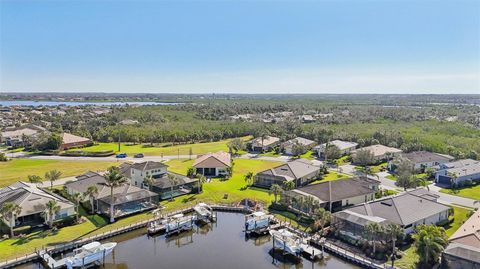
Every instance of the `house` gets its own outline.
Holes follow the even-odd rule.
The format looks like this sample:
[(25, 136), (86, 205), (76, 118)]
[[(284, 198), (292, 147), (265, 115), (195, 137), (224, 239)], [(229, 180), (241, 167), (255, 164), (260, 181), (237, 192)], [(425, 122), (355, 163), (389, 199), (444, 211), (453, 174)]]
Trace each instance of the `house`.
[(442, 268), (455, 269), (473, 269), (480, 268), (480, 209), (477, 210), (449, 239), (450, 244), (447, 247), (442, 254)]
[(374, 158), (377, 162), (385, 160), (390, 159), (399, 154), (403, 151), (402, 150), (395, 148), (386, 146), (379, 144), (375, 144), (377, 145), (373, 145), (357, 149), (352, 151), (352, 155), (354, 155), (359, 151), (370, 151), (373, 155)]
[[(155, 179), (153, 184), (151, 187), (151, 191), (159, 194), (161, 200), (168, 199), (197, 191), (198, 193), (198, 179), (194, 178), (194, 179), (178, 174), (170, 172), (168, 172)], [(175, 182), (170, 179), (171, 177), (175, 178)], [(171, 185), (176, 182), (173, 186)]]
[[(342, 155), (346, 155), (353, 151), (357, 147), (358, 143), (346, 141), (338, 140), (334, 140), (329, 142), (328, 141), (328, 146), (333, 145), (337, 147), (340, 151)], [(324, 158), (325, 150), (327, 146), (327, 143), (324, 143), (315, 147), (315, 153), (316, 151), (318, 157), (323, 158)]]
[(432, 152), (424, 151), (414, 151), (416, 152), (405, 153), (401, 153), (400, 156), (410, 161), (413, 165), (414, 170), (421, 171), (425, 170), (425, 168), (431, 168), (453, 161), (454, 157), (447, 155)]
[(439, 165), (439, 169), (435, 175), (435, 179), (436, 183), (450, 186), (452, 183), (457, 184), (461, 184), (467, 181), (480, 181), (480, 161), (470, 159), (466, 159), (453, 162), (441, 164)]
[(264, 152), (273, 150), (274, 148), (280, 144), (280, 139), (277, 137), (267, 136), (265, 137), (259, 137), (247, 142), (247, 146), (254, 152)]
[[(158, 194), (129, 184), (118, 186), (113, 189), (113, 201), (111, 198), (111, 189), (108, 185), (103, 175), (93, 172), (89, 172), (76, 177), (77, 181), (70, 182), (65, 185), (66, 190), (69, 195), (73, 195), (77, 193), (84, 194), (90, 186), (97, 186), (98, 193), (93, 200), (94, 208), (95, 212), (111, 217), (121, 217), (144, 211), (151, 209), (156, 208), (158, 203)], [(114, 216), (110, 216), (110, 206), (113, 205), (114, 211)], [(85, 202), (89, 199), (87, 196)]]
[(294, 201), (298, 201), (299, 197), (313, 197), (318, 203), (322, 207), (336, 211), (342, 208), (367, 202), (375, 199), (375, 194), (380, 184), (377, 180), (370, 179), (348, 178), (308, 185), (303, 187), (286, 192), (282, 197), (282, 200), (288, 204), (291, 204), (293, 208), (303, 211), (304, 207), (295, 203)]
[(255, 175), (253, 185), (259, 187), (266, 188), (270, 188), (274, 184), (282, 186), (285, 182), (290, 181), (294, 181), (296, 186), (302, 186), (307, 184), (318, 176), (320, 172), (320, 167), (313, 165), (311, 161), (304, 159), (298, 159), (278, 166), (270, 169), (265, 170), (260, 172)]
[(295, 145), (299, 145), (303, 147), (304, 151), (300, 154), (302, 154), (313, 148), (316, 144), (316, 142), (305, 138), (299, 137), (295, 138), (287, 141), (282, 144), (283, 149), (285, 154), (292, 155), (294, 154), (294, 149)]
[(23, 146), (30, 145), (33, 139), (34, 139), (41, 133), (46, 131), (46, 129), (37, 125), (29, 124), (30, 125), (25, 125), (21, 127), (5, 129), (1, 134), (2, 141), (8, 146), (17, 147)]
[(92, 145), (93, 143), (90, 139), (78, 136), (68, 133), (63, 133), (62, 136), (62, 143), (60, 147), (61, 150), (66, 150), (71, 148)]
[(44, 214), (46, 211), (46, 204), (50, 201), (56, 201), (61, 210), (54, 216), (54, 222), (76, 215), (74, 204), (62, 197), (39, 188), (34, 184), (19, 181), (7, 187), (0, 189), (0, 206), (5, 203), (13, 203), (21, 207), (21, 213), (16, 217), (15, 222), (10, 223), (4, 219), (3, 222), (10, 228), (13, 224), (13, 228), (20, 226), (34, 226), (41, 225), (46, 222)]
[(416, 226), (423, 224), (438, 224), (448, 220), (449, 212), (449, 207), (437, 202), (437, 196), (422, 188), (409, 192), (405, 192), (395, 196), (391, 196), (354, 206), (344, 210), (337, 212), (332, 215), (332, 224), (339, 232), (342, 236), (346, 236), (353, 239), (358, 239), (365, 236), (364, 228), (368, 223), (375, 222), (381, 225), (385, 225), (392, 223), (400, 225), (404, 230), (405, 234), (410, 234), (414, 232)]
[(150, 161), (135, 163), (123, 163), (120, 167), (122, 174), (130, 180), (130, 184), (138, 187), (145, 188), (144, 182), (145, 178), (150, 177), (150, 176), (154, 179), (160, 178), (164, 176), (167, 172), (168, 166), (162, 162)]
[(203, 155), (199, 155), (193, 164), (193, 168), (196, 168), (196, 173), (209, 177), (225, 176), (229, 174), (229, 169), (231, 166), (231, 158), (230, 154), (222, 151), (215, 153), (210, 153)]

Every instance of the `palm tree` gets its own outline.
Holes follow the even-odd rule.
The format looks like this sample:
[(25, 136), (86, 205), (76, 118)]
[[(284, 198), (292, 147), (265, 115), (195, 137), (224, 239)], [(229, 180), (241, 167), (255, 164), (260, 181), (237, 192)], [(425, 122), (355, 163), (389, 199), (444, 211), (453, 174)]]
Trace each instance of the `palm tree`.
[(274, 196), (274, 203), (277, 203), (277, 196), (284, 190), (277, 184), (272, 184), (271, 188), (270, 186), (269, 194), (273, 194)]
[(379, 233), (382, 232), (382, 226), (379, 224), (375, 222), (369, 222), (365, 227), (365, 231), (371, 240), (373, 247), (373, 252), (374, 256), (376, 252), (376, 240)]
[(395, 268), (394, 265), (396, 251), (395, 250), (396, 240), (400, 237), (404, 235), (404, 231), (399, 225), (391, 223), (392, 224), (388, 224), (386, 228), (386, 233), (391, 237), (392, 243), (392, 259), (391, 257), (392, 264), (392, 268)]
[(49, 181), (50, 181), (51, 185), (51, 189), (53, 189), (53, 182), (57, 180), (61, 177), (62, 173), (60, 171), (56, 170), (52, 170), (45, 173), (45, 179)]
[(30, 183), (38, 185), (36, 186), (38, 187), (42, 182), (42, 178), (40, 176), (36, 175), (28, 175), (28, 177), (27, 177)]
[(331, 219), (331, 213), (323, 208), (319, 208), (315, 211), (314, 218), (315, 220), (314, 225), (318, 227), (319, 227), (321, 237), (323, 234), (323, 230), (325, 226)]
[(422, 262), (427, 266), (428, 266), (437, 262), (441, 254), (448, 243), (448, 238), (443, 227), (439, 227), (434, 225), (418, 225), (416, 232), (413, 236), (415, 240), (415, 245), (418, 253)]
[(282, 184), (284, 185), (284, 189), (288, 191), (289, 190), (293, 190), (295, 187), (295, 182), (293, 181), (286, 181)]
[(253, 172), (249, 171), (251, 172), (247, 172), (244, 177), (244, 179), (247, 185), (247, 187), (251, 185), (253, 182), (252, 183), (253, 179)]
[(149, 175), (145, 177), (143, 183), (143, 184), (147, 186), (149, 191), (151, 191), (151, 187), (154, 183), (155, 182), (154, 178), (150, 175)]
[(99, 193), (98, 190), (97, 186), (93, 185), (92, 185), (88, 187), (86, 193), (85, 191), (84, 196), (89, 198), (90, 203), (91, 207), (91, 213), (94, 214), (95, 210), (94, 204), (94, 200), (98, 194)]
[(207, 179), (205, 176), (201, 175), (200, 176), (198, 179), (197, 183), (198, 185), (197, 184), (198, 193), (202, 192), (203, 190), (203, 184), (206, 183)]
[(120, 171), (119, 167), (113, 166), (107, 169), (109, 170), (108, 171), (105, 175), (105, 179), (107, 184), (110, 188), (110, 222), (112, 223), (115, 221), (114, 216), (114, 197), (113, 192), (114, 188), (118, 187), (126, 183), (127, 179), (124, 177)]
[(170, 200), (173, 200), (173, 190), (175, 186), (179, 184), (179, 179), (173, 175), (171, 174), (167, 174), (167, 177), (171, 186), (170, 196)]
[(312, 210), (314, 203), (315, 199), (311, 196), (309, 195), (307, 196), (306, 196), (305, 200), (305, 204), (307, 211), (306, 213), (310, 213), (309, 214), (313, 211)]
[(80, 213), (79, 212), (79, 206), (82, 201), (83, 201), (84, 197), (81, 193), (76, 193), (72, 195), (71, 198), (75, 206), (75, 210), (77, 214), (76, 215), (76, 222), (80, 221), (79, 220)]
[(55, 218), (55, 215), (59, 212), (61, 208), (55, 200), (51, 200), (47, 202), (46, 207), (45, 216), (46, 214), (46, 219), (50, 228), (54, 227), (53, 226), (53, 222)]
[(14, 234), (13, 229), (15, 225), (16, 216), (18, 216), (21, 212), (22, 208), (18, 205), (10, 202), (8, 202), (1, 205), (0, 210), (0, 217), (9, 222), (10, 233), (10, 237), (13, 238)]

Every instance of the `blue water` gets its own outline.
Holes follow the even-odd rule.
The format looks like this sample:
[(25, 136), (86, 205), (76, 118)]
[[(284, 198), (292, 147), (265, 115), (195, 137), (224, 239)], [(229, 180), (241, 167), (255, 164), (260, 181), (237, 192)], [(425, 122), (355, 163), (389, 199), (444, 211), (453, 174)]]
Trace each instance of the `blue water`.
[(35, 106), (33, 107), (42, 106), (57, 106), (61, 105), (70, 106), (102, 106), (123, 105), (127, 105), (125, 104), (132, 105), (175, 105), (180, 103), (151, 102), (71, 102), (49, 101), (38, 101), (16, 100), (0, 100), (0, 106)]

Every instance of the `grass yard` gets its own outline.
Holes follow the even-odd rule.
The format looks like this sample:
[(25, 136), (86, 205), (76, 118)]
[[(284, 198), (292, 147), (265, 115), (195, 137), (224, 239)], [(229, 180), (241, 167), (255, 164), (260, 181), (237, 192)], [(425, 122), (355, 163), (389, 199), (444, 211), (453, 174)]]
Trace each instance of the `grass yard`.
[(279, 157), (283, 155), (279, 153), (277, 153), (274, 151), (269, 151), (271, 152), (266, 152), (258, 154), (259, 156), (274, 157)]
[(315, 160), (316, 158), (316, 156), (313, 151), (307, 151), (306, 153), (300, 156), (300, 158), (302, 158), (310, 160)]
[[(235, 159), (234, 175), (228, 180), (223, 181), (215, 178), (212, 182), (204, 184), (202, 194), (194, 194), (178, 197), (173, 201), (165, 201), (161, 203), (167, 207), (163, 212), (173, 211), (193, 205), (200, 201), (216, 203), (230, 203), (237, 202), (245, 198), (249, 198), (268, 204), (273, 200), (273, 196), (269, 195), (267, 190), (252, 188), (245, 188), (246, 184), (244, 180), (244, 175), (250, 171), (254, 173), (279, 165), (281, 162), (274, 162), (259, 160), (253, 160)], [(86, 237), (105, 232), (117, 228), (151, 218), (151, 213), (146, 212), (117, 220), (114, 224), (107, 224), (103, 218), (99, 216), (87, 216), (87, 221), (83, 223), (63, 228), (53, 232), (36, 232), (28, 235), (22, 238), (17, 238), (0, 241), (0, 260), (21, 256), (33, 252), (36, 248), (40, 248), (45, 245), (53, 245), (71, 241), (82, 237)], [(193, 160), (172, 160), (167, 163), (170, 171), (186, 174), (187, 168), (192, 165)], [(228, 199), (223, 199), (225, 193), (228, 193)], [(107, 162), (96, 162), (104, 165)], [(65, 165), (59, 165), (57, 161), (57, 168)]]
[(395, 261), (395, 266), (404, 269), (415, 269), (417, 264), (419, 260), (419, 256), (416, 252), (416, 248), (413, 244), (408, 247), (409, 248), (403, 249), (402, 250), (403, 254), (404, 254), (402, 258), (398, 260)]
[(450, 194), (459, 196), (476, 200), (480, 200), (480, 184), (478, 184), (475, 186), (464, 188), (457, 190), (445, 189), (441, 189), (440, 192)]
[(397, 179), (395, 175), (390, 174), (384, 177), (388, 179), (389, 179), (393, 181), (396, 181)]
[[(174, 155), (180, 154), (181, 155), (189, 155), (191, 150), (193, 155), (204, 154), (209, 152), (228, 151), (228, 147), (227, 144), (233, 139), (220, 140), (222, 141), (203, 143), (189, 144), (185, 144), (170, 146), (166, 145), (162, 146), (152, 146), (149, 144), (136, 144), (136, 145), (125, 143), (121, 143), (121, 148), (118, 152), (118, 143), (99, 143), (89, 147), (81, 148), (80, 150), (97, 152), (98, 151), (105, 151), (112, 150), (118, 153), (126, 153), (129, 155), (133, 155), (137, 153), (143, 153), (147, 156)], [(251, 140), (250, 135), (242, 138), (245, 141)], [(73, 150), (79, 150), (78, 148)]]
[(453, 207), (454, 209), (454, 221), (446, 226), (444, 227), (449, 238), (456, 231), (460, 228), (460, 227), (468, 218), (468, 214), (469, 214), (471, 210), (469, 209), (458, 207)]
[(318, 184), (324, 182), (332, 181), (340, 179), (348, 178), (351, 177), (345, 174), (340, 173), (331, 171), (328, 171), (330, 172), (326, 175), (320, 180), (313, 181), (311, 184)]
[(373, 173), (377, 173), (381, 171), (382, 169), (386, 169), (386, 168), (388, 164), (389, 163), (385, 162), (378, 165), (374, 166), (371, 166), (371, 169)]
[(19, 180), (28, 181), (27, 176), (30, 175), (37, 175), (43, 178), (46, 172), (51, 170), (56, 169), (62, 172), (62, 177), (74, 176), (79, 175), (90, 170), (95, 171), (101, 171), (105, 170), (110, 166), (119, 164), (119, 162), (101, 161), (71, 161), (49, 160), (23, 159), (14, 159), (7, 162), (0, 162), (0, 187), (7, 186)]

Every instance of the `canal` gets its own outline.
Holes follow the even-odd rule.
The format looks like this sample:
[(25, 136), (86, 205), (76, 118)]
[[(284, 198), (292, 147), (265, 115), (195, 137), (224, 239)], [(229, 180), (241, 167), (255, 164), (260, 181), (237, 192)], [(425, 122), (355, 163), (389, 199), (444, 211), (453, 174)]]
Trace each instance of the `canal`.
[[(237, 269), (249, 268), (256, 269), (287, 268), (313, 268), (346, 269), (360, 268), (326, 253), (325, 260), (313, 262), (303, 258), (297, 259), (293, 257), (285, 259), (281, 256), (271, 255), (272, 241), (269, 235), (246, 239), (243, 231), (244, 214), (224, 213), (218, 212), (218, 222), (200, 227), (195, 227), (193, 231), (183, 233), (177, 236), (172, 236), (167, 238), (163, 235), (153, 236), (146, 235), (145, 228), (111, 238), (107, 241), (119, 242), (112, 255), (107, 257), (104, 267), (100, 266), (99, 268), (117, 269), (137, 268), (141, 269), (145, 268), (180, 269), (192, 268), (199, 269), (212, 269), (216, 268)], [(40, 263), (32, 263), (17, 267), (24, 269), (43, 268)]]

